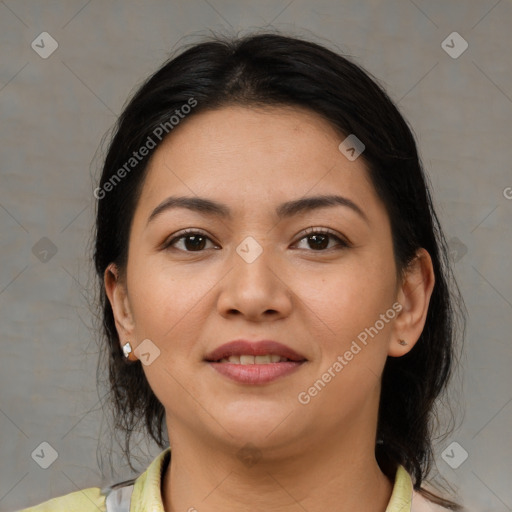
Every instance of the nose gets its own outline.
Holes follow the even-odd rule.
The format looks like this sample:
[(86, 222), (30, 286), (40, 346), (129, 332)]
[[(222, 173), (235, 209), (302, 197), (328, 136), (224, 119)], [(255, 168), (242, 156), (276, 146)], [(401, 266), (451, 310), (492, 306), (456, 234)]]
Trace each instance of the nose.
[(218, 310), (220, 314), (226, 317), (241, 315), (247, 320), (255, 322), (281, 319), (289, 315), (292, 309), (293, 301), (293, 294), (289, 285), (286, 281), (286, 272), (278, 262), (270, 249), (266, 248), (254, 261), (244, 259), (235, 251), (231, 260), (232, 268), (221, 282), (222, 286), (218, 299)]

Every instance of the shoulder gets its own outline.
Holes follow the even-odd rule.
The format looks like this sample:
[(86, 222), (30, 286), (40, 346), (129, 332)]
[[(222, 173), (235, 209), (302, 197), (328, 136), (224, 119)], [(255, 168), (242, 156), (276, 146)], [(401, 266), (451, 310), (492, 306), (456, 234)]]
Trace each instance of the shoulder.
[[(170, 446), (158, 454), (142, 474), (136, 478), (104, 487), (92, 487), (83, 489), (58, 497), (54, 498), (31, 507), (16, 511), (17, 512), (106, 512), (106, 500), (111, 490), (118, 488), (128, 489), (130, 483), (134, 487), (130, 491), (130, 498), (124, 498), (121, 493), (120, 500), (132, 499), (135, 510), (163, 510), (160, 489), (162, 472), (170, 460)], [(131, 498), (133, 490), (133, 499)]]
[(49, 500), (34, 506), (18, 511), (19, 512), (71, 512), (75, 511), (86, 512), (106, 512), (105, 499), (105, 495), (101, 493), (100, 487), (92, 487), (77, 491), (58, 497)]

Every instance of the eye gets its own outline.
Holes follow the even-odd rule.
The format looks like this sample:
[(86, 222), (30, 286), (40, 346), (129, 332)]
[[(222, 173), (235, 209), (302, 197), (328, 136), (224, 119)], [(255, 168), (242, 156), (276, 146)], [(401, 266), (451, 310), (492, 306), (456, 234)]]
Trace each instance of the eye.
[[(211, 239), (204, 233), (193, 228), (189, 228), (180, 232), (167, 242), (163, 243), (163, 249), (177, 249), (186, 252), (201, 252), (206, 249), (205, 245), (209, 241), (213, 243)], [(314, 251), (321, 252), (334, 247), (328, 247), (330, 238), (338, 242), (335, 247), (342, 248), (346, 248), (351, 247), (349, 243), (343, 240), (334, 232), (325, 228), (320, 228), (310, 227), (305, 230), (306, 236), (303, 236), (298, 242), (308, 239), (308, 243), (312, 243)], [(184, 241), (182, 248), (177, 247), (176, 243)]]
[(346, 248), (351, 247), (349, 243), (343, 240), (334, 232), (328, 229), (324, 228), (319, 228), (311, 227), (306, 229), (307, 235), (300, 239), (299, 242), (303, 240), (307, 240), (306, 244), (307, 243), (313, 243), (313, 251), (325, 251), (323, 250), (332, 248), (333, 247), (328, 248), (329, 243), (329, 239), (333, 239), (337, 241), (338, 248)]
[(192, 229), (183, 230), (183, 231), (169, 241), (164, 243), (163, 249), (167, 249), (176, 248), (175, 245), (178, 242), (184, 240), (183, 244), (184, 244), (185, 249), (178, 248), (179, 250), (184, 250), (184, 252), (201, 252), (204, 248), (206, 241), (211, 241), (211, 239), (205, 234), (203, 232)]

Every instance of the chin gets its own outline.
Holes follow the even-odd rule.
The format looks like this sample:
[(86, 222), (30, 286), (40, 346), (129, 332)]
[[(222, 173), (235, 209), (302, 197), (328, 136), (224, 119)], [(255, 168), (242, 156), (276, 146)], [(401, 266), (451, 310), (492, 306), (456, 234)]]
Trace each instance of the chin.
[(250, 442), (258, 446), (274, 446), (289, 442), (295, 432), (300, 430), (296, 415), (291, 414), (292, 407), (283, 407), (282, 401), (263, 401), (261, 398), (257, 400), (239, 400), (228, 405), (216, 414), (211, 410), (212, 414), (223, 428), (221, 434), (228, 437), (230, 441), (240, 445)]

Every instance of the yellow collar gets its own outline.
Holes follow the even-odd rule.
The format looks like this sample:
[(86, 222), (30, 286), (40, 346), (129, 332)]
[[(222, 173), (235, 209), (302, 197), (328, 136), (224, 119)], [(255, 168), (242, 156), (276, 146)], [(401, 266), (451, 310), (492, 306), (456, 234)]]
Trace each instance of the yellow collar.
[[(144, 473), (141, 474), (135, 481), (131, 502), (130, 512), (139, 512), (143, 511), (152, 512), (165, 512), (162, 501), (161, 488), (162, 476), (170, 460), (170, 446), (164, 450), (153, 460)], [(403, 466), (399, 465), (396, 474), (392, 494), (385, 512), (410, 512), (411, 508), (413, 488), (412, 481), (410, 476)]]
[(385, 512), (410, 512), (412, 503), (413, 487), (412, 481), (410, 475), (402, 465), (399, 465), (395, 475), (395, 480), (391, 497)]

